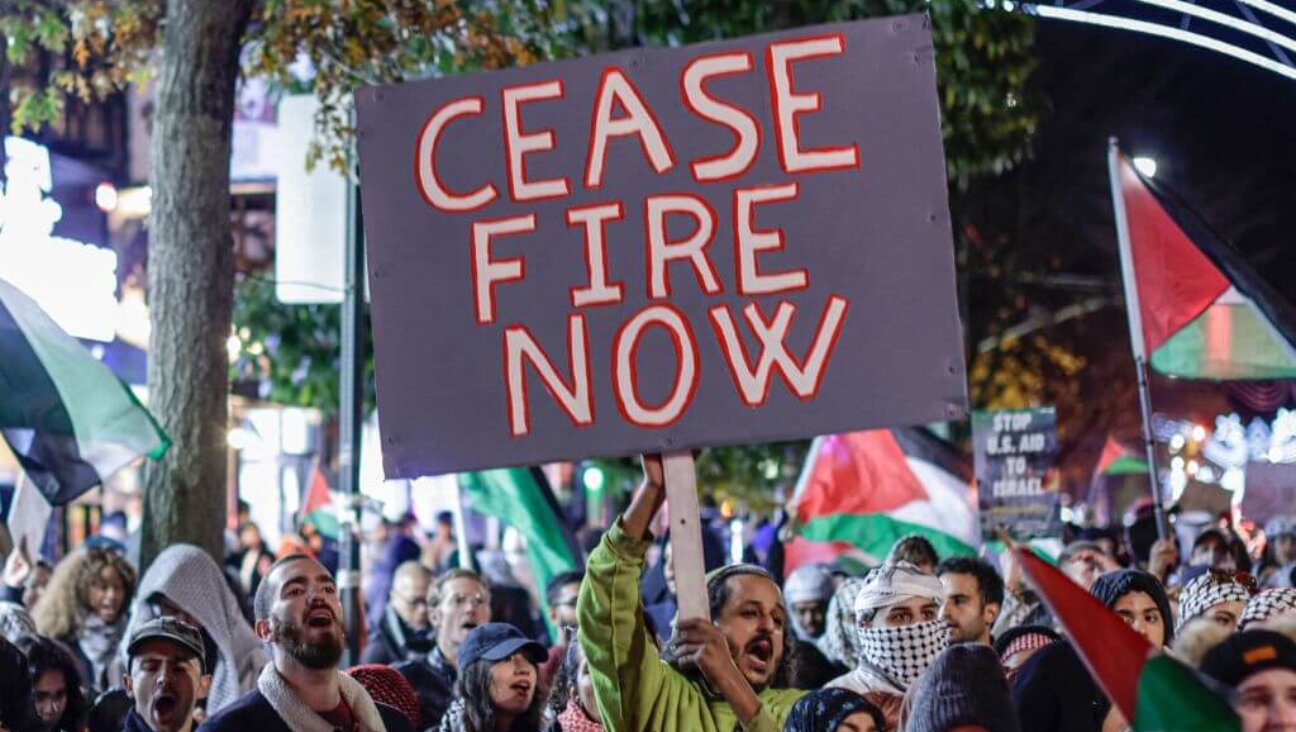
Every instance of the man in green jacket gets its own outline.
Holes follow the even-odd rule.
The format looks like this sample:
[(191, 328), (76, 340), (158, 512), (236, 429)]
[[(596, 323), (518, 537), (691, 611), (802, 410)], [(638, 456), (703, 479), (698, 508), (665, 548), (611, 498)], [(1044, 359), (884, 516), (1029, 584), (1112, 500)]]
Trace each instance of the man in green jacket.
[(595, 694), (607, 732), (779, 732), (792, 706), (805, 692), (777, 687), (786, 682), (787, 612), (778, 584), (767, 571), (751, 565), (730, 565), (708, 575), (707, 588), (711, 619), (681, 619), (665, 652), (672, 662), (661, 660), (644, 621), (640, 582), (650, 542), (649, 525), (664, 501), (664, 482), (660, 457), (644, 456), (645, 479), (625, 511), (590, 556), (577, 607), (580, 643), (587, 657)]

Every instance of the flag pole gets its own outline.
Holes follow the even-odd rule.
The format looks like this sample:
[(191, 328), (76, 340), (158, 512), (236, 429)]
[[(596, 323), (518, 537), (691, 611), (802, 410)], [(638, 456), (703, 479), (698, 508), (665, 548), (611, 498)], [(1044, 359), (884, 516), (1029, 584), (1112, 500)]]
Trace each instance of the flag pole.
[(1147, 371), (1146, 352), (1138, 294), (1131, 249), (1127, 215), (1120, 182), (1120, 153), (1118, 140), (1113, 136), (1109, 139), (1108, 160), (1112, 199), (1115, 217), (1131, 349), (1136, 369), (1136, 376), (1142, 419), (1143, 440), (1148, 464), (1149, 486), (1153, 503), (1158, 539), (1166, 539), (1167, 528), (1158, 480), (1155, 458), (1155, 447), (1151, 430), (1152, 409)]
[(475, 570), (473, 558), (467, 534), (464, 507), (464, 492), (460, 476), (456, 475), (454, 479), (455, 493), (452, 516), (457, 545), (458, 561), (458, 567), (462, 569)]

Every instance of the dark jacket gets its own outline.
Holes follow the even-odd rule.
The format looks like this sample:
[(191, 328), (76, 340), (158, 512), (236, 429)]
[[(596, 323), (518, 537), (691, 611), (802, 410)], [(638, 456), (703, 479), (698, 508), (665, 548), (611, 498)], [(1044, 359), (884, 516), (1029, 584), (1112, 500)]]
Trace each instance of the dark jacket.
[(361, 664), (373, 664), (390, 665), (404, 661), (416, 661), (425, 657), (432, 647), (432, 642), (425, 633), (416, 632), (408, 627), (392, 607), (388, 606), (381, 619), (368, 635), (365, 649), (361, 657)]
[(445, 658), (438, 647), (434, 647), (431, 653), (423, 660), (397, 663), (393, 666), (414, 688), (419, 704), (421, 720), (424, 728), (433, 728), (437, 726), (453, 700), (457, 670)]
[[(291, 728), (278, 714), (259, 690), (253, 690), (236, 701), (210, 717), (198, 727), (198, 732), (292, 732)], [(381, 703), (375, 702), (387, 732), (416, 732), (411, 722), (400, 711)], [(136, 732), (133, 730), (124, 730), (124, 732)]]
[(153, 732), (136, 712), (134, 708), (131, 708), (127, 715), (122, 728), (122, 732)]
[(1011, 696), (1021, 722), (1023, 732), (1100, 732), (1103, 722), (1112, 706), (1091, 676), (1071, 643), (1067, 641), (1057, 641), (1039, 650), (1020, 669), (1011, 690)]

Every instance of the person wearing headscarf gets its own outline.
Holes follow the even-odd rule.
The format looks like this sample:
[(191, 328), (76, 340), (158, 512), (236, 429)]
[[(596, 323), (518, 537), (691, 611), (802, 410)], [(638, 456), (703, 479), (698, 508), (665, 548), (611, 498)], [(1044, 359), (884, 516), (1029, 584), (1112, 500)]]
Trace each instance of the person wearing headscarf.
[(911, 691), (913, 706), (905, 718), (904, 728), (906, 732), (948, 732), (952, 730), (973, 729), (988, 732), (1021, 732), (1021, 726), (1011, 700), (1007, 681), (994, 649), (982, 644), (956, 644), (941, 653), (917, 682)]
[(1012, 628), (994, 640), (993, 647), (1006, 673), (1010, 684), (1015, 680), (1018, 671), (1038, 650), (1060, 639), (1059, 634), (1048, 626), (1032, 625), (1023, 625)]
[(555, 732), (605, 732), (594, 693), (593, 680), (582, 647), (578, 642), (572, 642), (568, 646), (562, 660), (562, 664), (555, 677), (555, 682), (550, 699), (551, 710), (557, 715)]
[(793, 670), (792, 685), (796, 688), (809, 690), (821, 688), (828, 682), (846, 672), (852, 667), (830, 661), (816, 644), (825, 634), (827, 607), (834, 593), (833, 576), (827, 564), (808, 564), (793, 571), (784, 582), (784, 598), (789, 610), (789, 620), (793, 633), (788, 639), (789, 645), (795, 645), (796, 664)]
[(1245, 630), (1255, 623), (1261, 623), (1275, 617), (1296, 611), (1296, 588), (1287, 587), (1263, 590), (1248, 601), (1239, 619), (1238, 626), (1240, 630)]
[[(1118, 724), (1119, 715), (1088, 671), (1072, 643), (1064, 640), (1053, 643), (1039, 650), (1021, 667), (1012, 689), (1012, 695), (1024, 732), (1101, 732), (1105, 723)], [(1089, 592), (1156, 647), (1169, 646), (1174, 640), (1169, 601), (1161, 583), (1149, 573), (1132, 569), (1122, 569), (1098, 577), (1091, 585)]]
[(1175, 627), (1178, 632), (1190, 621), (1202, 617), (1230, 630), (1236, 629), (1243, 610), (1255, 591), (1256, 583), (1252, 576), (1240, 573), (1211, 570), (1196, 577), (1184, 585), (1179, 596), (1179, 612)]
[(789, 608), (791, 625), (794, 633), (801, 640), (814, 642), (824, 634), (826, 627), (826, 614), (827, 606), (834, 593), (833, 578), (826, 564), (809, 564), (800, 567), (789, 574), (784, 584), (784, 598)]
[(798, 701), (793, 707), (783, 728), (784, 732), (882, 732), (885, 728), (884, 716), (878, 707), (855, 693), (843, 689), (829, 688), (809, 694)]
[[(127, 637), (146, 622), (162, 616), (176, 617), (199, 629), (205, 646), (206, 672), (213, 680), (203, 709), (209, 714), (216, 712), (256, 687), (258, 675), (269, 660), (264, 647), (244, 618), (240, 605), (226, 582), (223, 569), (204, 551), (190, 544), (175, 544), (159, 554), (141, 580), (128, 628)], [(123, 664), (126, 652), (124, 646), (121, 650)]]
[(947, 624), (938, 617), (944, 596), (940, 580), (907, 562), (883, 565), (870, 573), (854, 604), (860, 639), (861, 653), (854, 670), (830, 682), (830, 687), (847, 689), (871, 700), (882, 709), (887, 719), (887, 729), (895, 729), (903, 695), (947, 645)]
[(858, 625), (855, 617), (854, 604), (856, 598), (865, 585), (865, 579), (858, 577), (852, 577), (841, 582), (829, 603), (826, 615), (826, 629), (824, 635), (817, 642), (818, 647), (830, 661), (848, 668), (854, 668), (858, 662), (859, 648)]

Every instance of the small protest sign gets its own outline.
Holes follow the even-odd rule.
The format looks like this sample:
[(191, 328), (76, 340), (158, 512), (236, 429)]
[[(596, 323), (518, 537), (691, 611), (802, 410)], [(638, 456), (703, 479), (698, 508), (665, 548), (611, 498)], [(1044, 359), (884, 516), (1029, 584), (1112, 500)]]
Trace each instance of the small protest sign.
[(1275, 463), (1252, 461), (1246, 465), (1245, 484), (1241, 507), (1242, 515), (1262, 525), (1272, 519), (1278, 517), (1296, 518), (1296, 463)]
[(602, 455), (684, 450), (707, 445), (800, 438), (827, 433), (963, 417), (965, 385), (932, 43), (927, 17), (902, 16), (803, 29), (684, 48), (635, 50), (550, 64), (359, 90), (356, 94), (361, 182), (372, 300), (377, 391), (386, 475), (393, 478)]
[(992, 536), (995, 528), (1002, 528), (1017, 540), (1061, 536), (1060, 476), (1053, 466), (1057, 453), (1056, 414), (1053, 407), (975, 413), (972, 419), (974, 447), (974, 461), (983, 536)]

